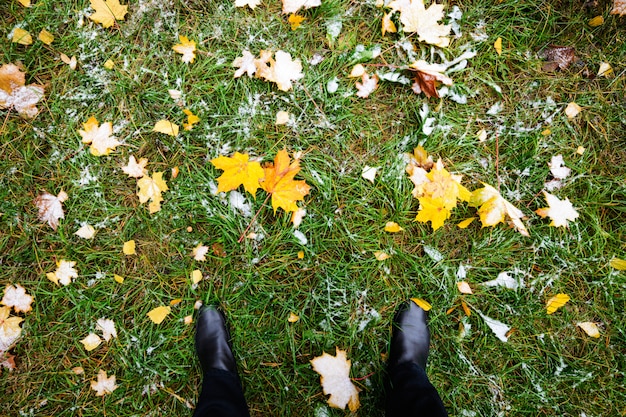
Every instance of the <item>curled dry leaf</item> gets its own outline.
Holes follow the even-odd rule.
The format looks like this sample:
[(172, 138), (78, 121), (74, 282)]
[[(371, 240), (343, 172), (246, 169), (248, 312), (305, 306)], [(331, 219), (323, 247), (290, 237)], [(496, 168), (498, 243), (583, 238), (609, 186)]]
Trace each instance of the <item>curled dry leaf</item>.
[(33, 301), (33, 297), (26, 293), (25, 288), (18, 284), (14, 285), (7, 285), (4, 291), (4, 295), (0, 303), (6, 306), (11, 307), (17, 312), (28, 312), (32, 310), (31, 304)]
[(543, 59), (547, 61), (541, 69), (545, 72), (551, 72), (557, 70), (557, 69), (564, 70), (573, 62), (578, 61), (574, 47), (551, 45), (539, 53), (539, 56)]
[(613, 7), (610, 13), (611, 14), (613, 14), (621, 16), (626, 16), (626, 0), (614, 0), (613, 5)]
[(36, 116), (38, 112), (36, 105), (44, 95), (44, 87), (35, 84), (25, 85), (25, 73), (20, 70), (19, 67), (13, 64), (5, 64), (0, 67), (0, 109), (14, 109), (22, 118), (32, 118)]
[(409, 66), (409, 69), (415, 74), (414, 83), (412, 87), (413, 91), (417, 94), (424, 93), (428, 98), (435, 97), (439, 97), (436, 87), (439, 82), (449, 86), (453, 84), (453, 81), (442, 72), (446, 70), (445, 65), (437, 64), (430, 64), (422, 60), (418, 60)]
[(360, 404), (358, 396), (359, 390), (352, 382), (349, 377), (351, 361), (347, 360), (346, 352), (337, 348), (335, 357), (324, 352), (324, 353), (310, 361), (314, 371), (321, 375), (321, 383), (324, 394), (329, 395), (328, 404), (332, 407), (343, 409), (348, 406), (350, 410), (354, 412), (359, 408)]

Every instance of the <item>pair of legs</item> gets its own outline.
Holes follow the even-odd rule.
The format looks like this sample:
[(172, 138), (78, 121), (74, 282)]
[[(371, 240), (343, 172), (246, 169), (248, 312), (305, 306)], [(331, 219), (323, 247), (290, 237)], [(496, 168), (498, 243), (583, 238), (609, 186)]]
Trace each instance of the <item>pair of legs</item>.
[[(446, 417), (447, 413), (438, 393), (429, 381), (425, 372), (430, 340), (426, 312), (409, 300), (402, 304), (395, 315), (387, 370), (389, 379), (387, 388), (386, 409), (386, 417), (412, 416), (431, 417)], [(223, 314), (214, 308), (208, 307), (201, 310), (198, 318), (196, 330), (196, 351), (202, 366), (203, 374), (202, 390), (193, 417), (245, 417), (249, 414), (230, 345), (230, 337)]]

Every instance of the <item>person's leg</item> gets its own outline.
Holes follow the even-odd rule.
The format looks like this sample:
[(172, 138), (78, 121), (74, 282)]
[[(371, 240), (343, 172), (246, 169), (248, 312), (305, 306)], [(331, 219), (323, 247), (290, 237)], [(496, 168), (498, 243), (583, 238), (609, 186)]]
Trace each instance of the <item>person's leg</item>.
[(234, 358), (230, 345), (230, 337), (223, 314), (211, 306), (201, 310), (198, 316), (196, 328), (196, 352), (202, 366), (203, 374), (202, 390), (193, 417), (249, 417), (249, 412), (237, 372)]
[(411, 301), (402, 304), (393, 321), (393, 328), (388, 366), (388, 382), (386, 404), (386, 417), (410, 416), (431, 417), (444, 417), (448, 415), (437, 391), (429, 381), (425, 371), (430, 341), (430, 336), (427, 321), (427, 313)]

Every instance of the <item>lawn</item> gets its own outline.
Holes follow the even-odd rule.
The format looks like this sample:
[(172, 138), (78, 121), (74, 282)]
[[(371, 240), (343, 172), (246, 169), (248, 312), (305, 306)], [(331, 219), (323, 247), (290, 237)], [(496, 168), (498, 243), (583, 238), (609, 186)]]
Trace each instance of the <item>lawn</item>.
[[(337, 347), (347, 351), (354, 383), (361, 389), (359, 416), (382, 416), (385, 365), (393, 313), (400, 303), (414, 296), (430, 302), (431, 352), (427, 371), (452, 416), (626, 416), (626, 274), (615, 260), (626, 259), (626, 17), (609, 14), (613, 1), (445, 1), (445, 22), (453, 25), (448, 48), (429, 45), (410, 33), (381, 33), (382, 18), (389, 10), (373, 0), (322, 0), (322, 5), (297, 12), (306, 19), (293, 31), (279, 0), (263, 0), (257, 8), (237, 7), (232, 0), (129, 0), (127, 15), (107, 29), (88, 18), (93, 13), (88, 0), (34, 0), (28, 9), (15, 0), (0, 2), (1, 65), (16, 63), (26, 74), (26, 83), (45, 86), (37, 117), (21, 118), (13, 108), (0, 111), (0, 289), (19, 283), (33, 296), (32, 311), (11, 314), (23, 318), (21, 336), (9, 352), (15, 356), (15, 370), (0, 369), (0, 416), (191, 416), (202, 376), (192, 346), (197, 302), (220, 305), (230, 321), (236, 360), (253, 416), (338, 416), (350, 413), (329, 407), (310, 360)], [(420, 145), (472, 192), (488, 183), (523, 213), (527, 237), (504, 222), (483, 228), (479, 218), (463, 229), (456, 224), (479, 213), (461, 200), (440, 229), (414, 219), (421, 207), (405, 169), (411, 152)], [(262, 189), (255, 198), (243, 190), (216, 193), (221, 173), (211, 161), (240, 151), (267, 164), (282, 150), (302, 155), (297, 176), (312, 188), (298, 205), (307, 211), (298, 229), (282, 207), (275, 211)], [(233, 61), (246, 50), (258, 57), (262, 50), (284, 51), (301, 61), (303, 76), (286, 92), (264, 79), (234, 76)], [(138, 199), (138, 181), (122, 172), (131, 155), (148, 160), (148, 173), (162, 172), (167, 185), (159, 212)], [(407, 66), (417, 60), (447, 65), (452, 86), (437, 85), (440, 97), (427, 97), (399, 81), (412, 75)], [(107, 155), (94, 156), (78, 134), (92, 115), (102, 124), (110, 121), (119, 145)], [(580, 216), (562, 228), (535, 213), (547, 206), (544, 190), (571, 203)], [(38, 218), (37, 197), (46, 191), (55, 196), (65, 191), (64, 216), (55, 230)], [(103, 317), (114, 321), (118, 336), (88, 352), (81, 342)], [(377, 89), (361, 99), (351, 72), (357, 63), (380, 78)], [(62, 259), (74, 262), (79, 275), (68, 285), (55, 284), (47, 277)], [(99, 397), (90, 385), (101, 369), (116, 377), (118, 389)], [(195, 61), (187, 63), (172, 49), (184, 35), (197, 44)], [(557, 69), (545, 55), (556, 46), (570, 47), (571, 62)], [(560, 154), (570, 173), (556, 182), (549, 163)], [(561, 292), (571, 299), (553, 314), (547, 314), (546, 301)], [(159, 119), (181, 125), (177, 136), (152, 131)], [(11, 42), (16, 27), (32, 33), (32, 45)], [(163, 305), (172, 311), (158, 325), (146, 313)], [(516, 283), (517, 289), (480, 285), (500, 277)], [(577, 323), (595, 322), (601, 335), (591, 338)], [(74, 233), (86, 223), (94, 227), (95, 237), (84, 239)], [(491, 319), (507, 325), (508, 331), (498, 337), (488, 325)], [(199, 244), (208, 247), (205, 261), (195, 260), (192, 252)], [(43, 28), (55, 36), (50, 46), (36, 38)], [(200, 119), (187, 131), (185, 108)], [(384, 230), (386, 222), (397, 222), (403, 230), (395, 234)], [(372, 182), (361, 175), (365, 167), (378, 168)], [(124, 242), (135, 240), (135, 254), (123, 254)], [(275, 124), (279, 110), (290, 114), (287, 124)], [(573, 102), (582, 110), (572, 118), (564, 110)], [(461, 294), (457, 282), (468, 282), (473, 294)], [(77, 60), (75, 69), (60, 59), (62, 53)], [(612, 72), (598, 75), (601, 63), (611, 64)], [(601, 25), (589, 24), (596, 15), (605, 18)], [(200, 270), (201, 281), (192, 281), (194, 270)], [(501, 38), (501, 54), (493, 46)]]

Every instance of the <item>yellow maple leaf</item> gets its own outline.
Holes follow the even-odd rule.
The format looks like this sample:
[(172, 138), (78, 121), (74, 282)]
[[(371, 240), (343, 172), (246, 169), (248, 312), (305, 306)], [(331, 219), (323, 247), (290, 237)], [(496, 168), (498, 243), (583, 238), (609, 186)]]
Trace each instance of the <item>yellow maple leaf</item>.
[(424, 223), (430, 221), (434, 232), (444, 224), (445, 220), (449, 218), (451, 213), (450, 210), (445, 208), (442, 198), (420, 197), (418, 200), (420, 204), (419, 210), (415, 220)]
[(179, 131), (179, 126), (167, 120), (163, 119), (157, 122), (153, 128), (153, 131), (166, 134), (174, 137), (178, 135)]
[(193, 63), (195, 57), (196, 45), (195, 41), (190, 40), (185, 36), (180, 35), (179, 38), (180, 43), (173, 46), (173, 50), (178, 53), (182, 55), (181, 60), (186, 63)]
[(441, 47), (447, 47), (450, 43), (449, 33), (450, 35), (451, 25), (443, 25), (436, 22), (444, 18), (444, 5), (433, 1), (427, 9), (423, 0), (394, 0), (387, 6), (392, 9), (392, 13), (396, 11), (400, 11), (400, 19), (403, 31), (409, 33), (417, 33), (418, 40)]
[(147, 175), (138, 180), (139, 191), (137, 193), (141, 204), (151, 200), (149, 207), (149, 211), (151, 214), (159, 211), (161, 207), (160, 204), (163, 200), (161, 193), (168, 190), (168, 186), (162, 177), (164, 172), (155, 172), (151, 177)]
[(0, 307), (0, 346), (7, 350), (15, 343), (20, 336), (22, 330), (19, 324), (24, 320), (19, 317), (9, 317), (11, 308), (7, 306)]
[(568, 227), (568, 221), (573, 221), (580, 216), (579, 214), (574, 208), (568, 198), (561, 200), (557, 197), (545, 191), (544, 190), (544, 195), (548, 203), (548, 207), (537, 209), (536, 213), (543, 218), (550, 217), (551, 221), (550, 226), (557, 227)]
[(529, 236), (529, 233), (522, 221), (524, 217), (523, 212), (504, 199), (495, 188), (487, 184), (483, 183), (484, 187), (473, 191), (469, 203), (470, 207), (478, 207), (478, 213), (483, 227), (492, 226), (504, 221), (506, 217), (515, 229), (525, 236)]
[(156, 324), (160, 324), (166, 317), (171, 311), (171, 307), (169, 306), (161, 306), (153, 309), (149, 312), (147, 314), (151, 321)]
[(569, 295), (561, 293), (550, 298), (546, 303), (547, 314), (552, 314), (558, 309), (566, 304), (570, 299)]
[(95, 117), (91, 116), (87, 122), (83, 123), (83, 130), (78, 130), (84, 144), (90, 144), (90, 153), (95, 156), (101, 156), (110, 154), (113, 149), (117, 146), (122, 144), (112, 136), (112, 122), (107, 122), (100, 125)]
[(125, 15), (127, 14), (128, 6), (124, 6), (120, 4), (119, 0), (90, 0), (91, 6), (95, 12), (88, 17), (93, 21), (99, 23), (105, 28), (113, 26), (116, 20), (124, 20)]
[(349, 377), (351, 361), (347, 360), (346, 352), (336, 347), (336, 355), (332, 356), (324, 352), (321, 356), (316, 357), (310, 361), (314, 371), (321, 375), (321, 384), (325, 395), (330, 395), (328, 402), (329, 406), (336, 408), (345, 409), (346, 404), (353, 413), (359, 408), (360, 404), (358, 396), (359, 390), (352, 382)]
[(222, 175), (217, 179), (218, 183), (218, 192), (225, 192), (235, 190), (242, 184), (245, 190), (255, 196), (257, 188), (260, 188), (260, 181), (266, 174), (258, 161), (249, 161), (249, 155), (236, 152), (232, 157), (227, 157), (221, 156), (210, 161), (215, 167), (224, 171)]
[(264, 179), (260, 181), (261, 188), (272, 195), (272, 205), (275, 214), (277, 208), (281, 207), (287, 212), (293, 212), (299, 209), (295, 201), (303, 200), (310, 190), (310, 186), (303, 180), (294, 180), (295, 175), (300, 171), (299, 159), (295, 159), (291, 164), (288, 152), (284, 149), (278, 152), (273, 163), (268, 163), (264, 168)]
[(392, 33), (396, 33), (397, 31), (396, 25), (394, 23), (391, 19), (391, 17), (392, 13), (388, 13), (383, 16), (382, 23), (382, 35), (384, 36), (387, 32)]
[(288, 22), (290, 23), (292, 31), (295, 31), (301, 24), (306, 18), (302, 16), (295, 14), (291, 14), (288, 18)]
[(0, 67), (0, 109), (15, 109), (21, 117), (28, 118), (32, 118), (36, 116), (38, 112), (36, 105), (39, 100), (44, 96), (44, 87), (32, 84), (25, 86), (25, 73), (20, 70), (19, 67), (13, 64), (5, 64)]

